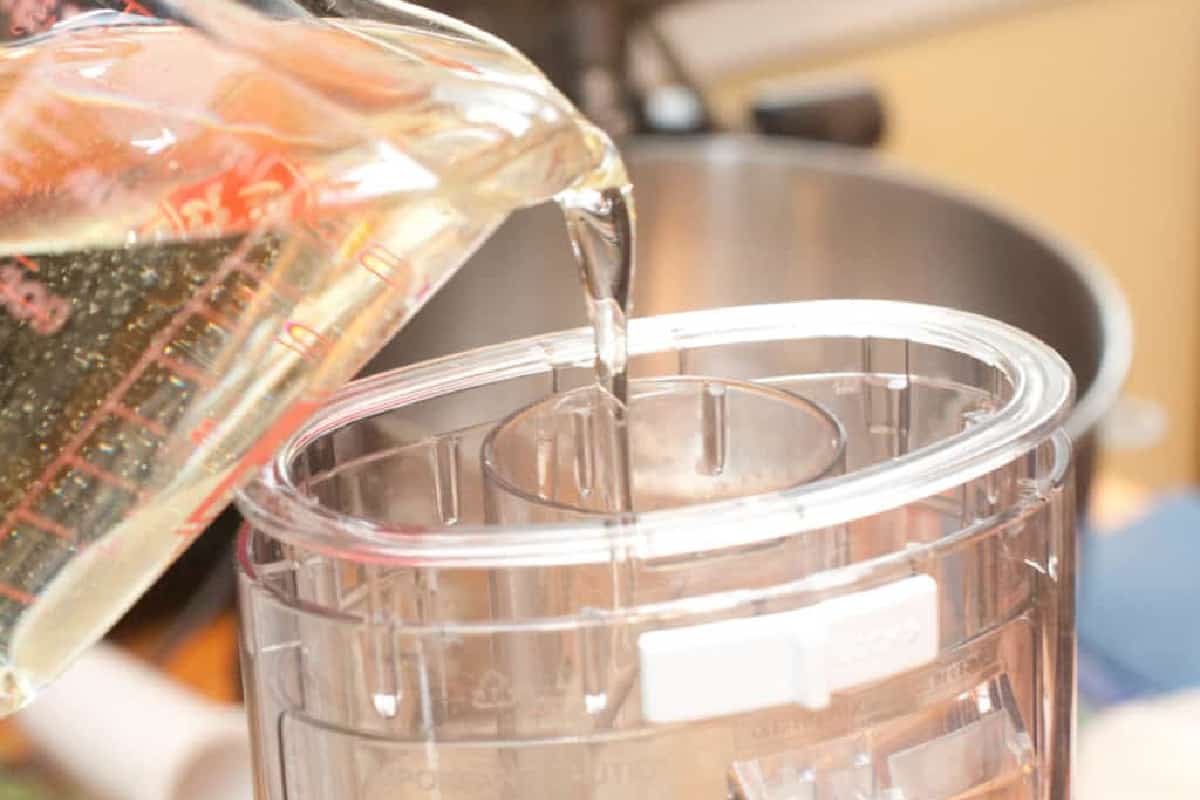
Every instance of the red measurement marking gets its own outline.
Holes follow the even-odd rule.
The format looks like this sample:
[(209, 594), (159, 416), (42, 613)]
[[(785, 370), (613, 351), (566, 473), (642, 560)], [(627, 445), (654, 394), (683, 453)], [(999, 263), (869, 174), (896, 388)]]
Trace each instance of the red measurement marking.
[(123, 13), (135, 14), (145, 16), (154, 16), (152, 12), (148, 10), (139, 3), (134, 0), (128, 0), (123, 9)]
[(125, 406), (117, 404), (109, 404), (101, 408), (102, 413), (106, 411), (148, 431), (159, 438), (165, 438), (168, 434), (168, 430), (160, 423), (142, 416)]
[(77, 456), (72, 455), (64, 459), (64, 463), (103, 482), (113, 485), (136, 496), (141, 496), (142, 492), (139, 486), (109, 471), (95, 465)]
[(299, 401), (292, 406), (279, 418), (269, 430), (246, 454), (221, 482), (188, 516), (177, 532), (181, 537), (189, 537), (202, 532), (214, 515), (223, 507), (250, 472), (258, 470), (269, 461), (291, 434), (320, 408), (321, 401)]
[[(403, 288), (410, 269), (410, 263), (382, 244), (376, 243), (368, 243), (357, 251), (355, 258), (357, 265), (391, 286)], [(340, 248), (353, 231), (346, 223), (335, 220), (320, 220), (307, 219), (302, 221), (302, 228), (321, 242), (335, 249)]]
[(407, 273), (407, 262), (382, 245), (372, 244), (361, 253), (357, 264), (391, 286), (401, 287), (405, 285), (396, 277), (396, 273)]
[(240, 262), (236, 266), (237, 271), (257, 281), (261, 288), (266, 288), (274, 292), (280, 297), (294, 304), (298, 304), (302, 300), (302, 295), (295, 287), (277, 280), (270, 274), (248, 263)]
[(34, 596), (5, 583), (0, 583), (0, 594), (19, 603), (26, 605), (32, 604), (35, 600)]
[(6, 583), (0, 583), (0, 595), (25, 605), (29, 605), (33, 603), (35, 599), (33, 595), (21, 590)]
[(188, 433), (189, 438), (195, 445), (200, 446), (208, 437), (216, 426), (216, 421), (210, 418), (206, 418)]
[(332, 344), (330, 340), (314, 329), (302, 323), (287, 321), (284, 326), (284, 332), (275, 338), (277, 342), (295, 352), (303, 358), (310, 361), (316, 360), (327, 351)]
[(76, 537), (73, 531), (26, 508), (19, 508), (14, 510), (15, 516), (46, 532), (50, 533), (59, 538), (69, 541), (74, 541)]
[(311, 192), (306, 179), (300, 170), (278, 154), (256, 152), (216, 176), (174, 191), (159, 205), (163, 220), (176, 232), (182, 234), (214, 229), (224, 233), (252, 228), (269, 214), (278, 213), (289, 219), (304, 216), (311, 203)]
[[(185, 314), (179, 314), (153, 337), (139, 359), (106, 398), (96, 414), (91, 415), (64, 446), (59, 456), (47, 466), (37, 480), (33, 481), (18, 505), (9, 511), (0, 524), (0, 529), (12, 529), (15, 521), (27, 514), (32, 503), (44, 492), (50, 481), (65, 464), (66, 459), (73, 457), (96, 431), (108, 413), (124, 418), (164, 438), (168, 432), (163, 426), (140, 417), (121, 404), (122, 399), (145, 373), (171, 341), (175, 339), (190, 317)], [(233, 265), (250, 245), (246, 242), (234, 256), (223, 263), (196, 292), (196, 296), (205, 297), (217, 289), (233, 271)]]
[(158, 356), (156, 360), (170, 371), (205, 388), (210, 388), (216, 385), (216, 380), (210, 375), (198, 368), (163, 354)]
[(236, 322), (231, 318), (217, 311), (212, 307), (202, 303), (197, 303), (193, 306), (190, 302), (187, 308), (190, 312), (212, 324), (227, 331), (231, 331), (236, 328)]
[(40, 268), (38, 264), (27, 257), (22, 255), (16, 255), (12, 258), (32, 272), (39, 272)]

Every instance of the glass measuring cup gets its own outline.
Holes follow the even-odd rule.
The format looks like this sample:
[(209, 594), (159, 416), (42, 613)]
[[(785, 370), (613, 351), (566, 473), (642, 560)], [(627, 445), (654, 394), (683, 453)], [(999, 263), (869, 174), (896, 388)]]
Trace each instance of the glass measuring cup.
[[(17, 708), (121, 614), (291, 432), (386, 341), (512, 209), (553, 196), (608, 152), (596, 136), (517, 54), (464, 27), (412, 10), (410, 27), (271, 20), (224, 0), (176, 0), (76, 15), (50, 30), (39, 28), (0, 52), (0, 89), (5, 125), (0, 147), (0, 345), (6, 364), (0, 384), (0, 657), (0, 712)], [(138, 16), (149, 7), (178, 11), (186, 26)]]
[[(716, 797), (743, 800), (898, 798), (1041, 800), (1068, 796), (1072, 722), (1074, 536), (1068, 440), (1057, 429), (1071, 401), (1071, 373), (1059, 357), (1024, 333), (968, 314), (893, 303), (835, 301), (726, 309), (635, 320), (630, 335), (633, 381), (698, 376), (757, 382), (821, 404), (844, 429), (845, 473), (765, 494), (630, 515), (566, 515), (539, 523), (489, 524), (481, 449), (497, 423), (532, 405), (566, 397), (589, 380), (590, 341), (585, 331), (565, 332), (430, 362), (369, 379), (347, 389), (293, 438), (240, 500), (248, 522), (239, 543), (245, 686), (253, 724), (260, 795), (265, 798), (527, 798), (550, 786), (555, 797), (613, 800)], [(456, 516), (441, 515), (438, 487), (454, 486)], [(495, 601), (510, 586), (526, 590), (519, 606)], [(537, 660), (538, 669), (513, 669), (505, 653)]]

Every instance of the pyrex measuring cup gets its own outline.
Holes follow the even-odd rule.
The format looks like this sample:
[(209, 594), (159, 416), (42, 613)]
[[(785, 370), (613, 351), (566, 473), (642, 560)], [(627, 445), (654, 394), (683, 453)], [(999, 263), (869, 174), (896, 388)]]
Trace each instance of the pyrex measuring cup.
[[(604, 144), (518, 55), (481, 34), (410, 7), (410, 26), (269, 19), (225, 0), (174, 0), (75, 15), (48, 30), (28, 2), (1, 6), (19, 39), (0, 53), (0, 364), (0, 711), (16, 708), (116, 619), (303, 419), (370, 357), (514, 207), (550, 198), (601, 157)], [(189, 25), (137, 16), (148, 7), (169, 9)], [(51, 3), (38, 8), (79, 10), (89, 3)]]
[[(960, 312), (883, 302), (831, 301), (717, 310), (635, 320), (630, 331), (632, 381), (750, 381), (813, 403), (837, 420), (844, 449), (841, 469), (754, 494), (630, 515), (582, 514), (574, 446), (538, 445), (558, 439), (555, 409), (574, 410), (573, 396), (590, 381), (590, 333), (576, 330), (483, 349), (374, 377), (346, 389), (295, 436), (240, 500), (248, 522), (239, 543), (245, 689), (256, 747), (257, 797), (267, 799), (679, 800), (1057, 800), (1068, 797), (1072, 723), (1074, 531), (1069, 443), (1058, 427), (1071, 401), (1071, 371), (1051, 350), (1013, 328)], [(489, 473), (499, 470), (509, 493), (523, 485), (521, 519), (489, 510)], [(536, 446), (510, 467), (488, 452), (488, 441), (513, 435)], [(706, 464), (703, 436), (646, 446), (693, 453)], [(728, 426), (725, 447), (734, 449), (752, 421)], [(693, 458), (678, 458), (673, 473), (687, 475)], [(702, 406), (674, 414), (702, 419)]]

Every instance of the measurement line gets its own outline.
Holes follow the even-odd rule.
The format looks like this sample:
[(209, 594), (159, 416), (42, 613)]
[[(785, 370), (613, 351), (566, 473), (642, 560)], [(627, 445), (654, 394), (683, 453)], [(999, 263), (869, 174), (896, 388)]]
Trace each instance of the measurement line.
[(40, 266), (35, 262), (23, 255), (14, 255), (15, 260), (32, 272), (40, 272)]
[(196, 367), (161, 353), (156, 360), (169, 370), (184, 378), (192, 381), (205, 388), (211, 388), (216, 385), (216, 380), (210, 375)]
[(64, 459), (65, 463), (78, 470), (106, 483), (113, 485), (139, 497), (143, 496), (141, 488), (135, 484), (109, 471), (95, 465), (75, 455), (71, 455)]
[(26, 508), (20, 508), (13, 510), (16, 517), (44, 531), (52, 534), (59, 538), (73, 542), (76, 538), (75, 533), (71, 530)]
[(193, 306), (190, 301), (186, 309), (193, 314), (231, 333), (237, 326), (236, 321), (204, 303), (197, 303)]
[[(31, 505), (41, 494), (67, 458), (74, 456), (97, 429), (105, 417), (110, 413), (142, 426), (156, 435), (166, 439), (168, 432), (163, 426), (140, 417), (122, 406), (121, 402), (128, 391), (143, 375), (186, 323), (188, 316), (180, 313), (153, 337), (137, 362), (107, 396), (96, 413), (90, 416), (76, 433), (64, 446), (60, 455), (45, 468), (39, 478), (32, 483), (18, 505), (9, 511), (0, 524), (0, 528), (11, 529), (15, 521), (28, 513)], [(249, 242), (241, 244), (240, 252), (232, 253), (197, 291), (201, 297), (216, 290), (242, 260), (242, 256), (249, 246)]]
[(0, 583), (0, 595), (25, 605), (31, 605), (36, 598), (30, 594), (5, 583)]
[(281, 297), (290, 302), (298, 304), (302, 298), (298, 290), (288, 284), (279, 282), (269, 273), (252, 266), (245, 262), (239, 260), (236, 269), (241, 273), (255, 279), (260, 285), (273, 291)]
[(101, 407), (100, 411), (110, 413), (140, 427), (144, 428), (154, 435), (160, 438), (166, 438), (169, 432), (162, 424), (138, 414), (131, 409), (123, 405), (112, 403)]

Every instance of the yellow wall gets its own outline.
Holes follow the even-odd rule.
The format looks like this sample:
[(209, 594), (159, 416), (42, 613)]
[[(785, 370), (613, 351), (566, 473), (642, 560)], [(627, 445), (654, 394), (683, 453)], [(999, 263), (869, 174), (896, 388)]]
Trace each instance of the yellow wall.
[(1161, 403), (1170, 414), (1167, 437), (1153, 449), (1121, 452), (1109, 458), (1108, 470), (1158, 486), (1194, 480), (1200, 467), (1200, 368), (1200, 336), (1195, 318), (1200, 287), (1200, 0), (1080, 0), (998, 17), (823, 62), (786, 65), (725, 81), (714, 89), (714, 102), (721, 116), (736, 121), (757, 80), (827, 70), (870, 77), (883, 89), (889, 108), (890, 138), (884, 150), (896, 161), (928, 174), (991, 193), (1084, 248), (1109, 268), (1128, 295), (1134, 313), (1137, 342), (1129, 392)]

